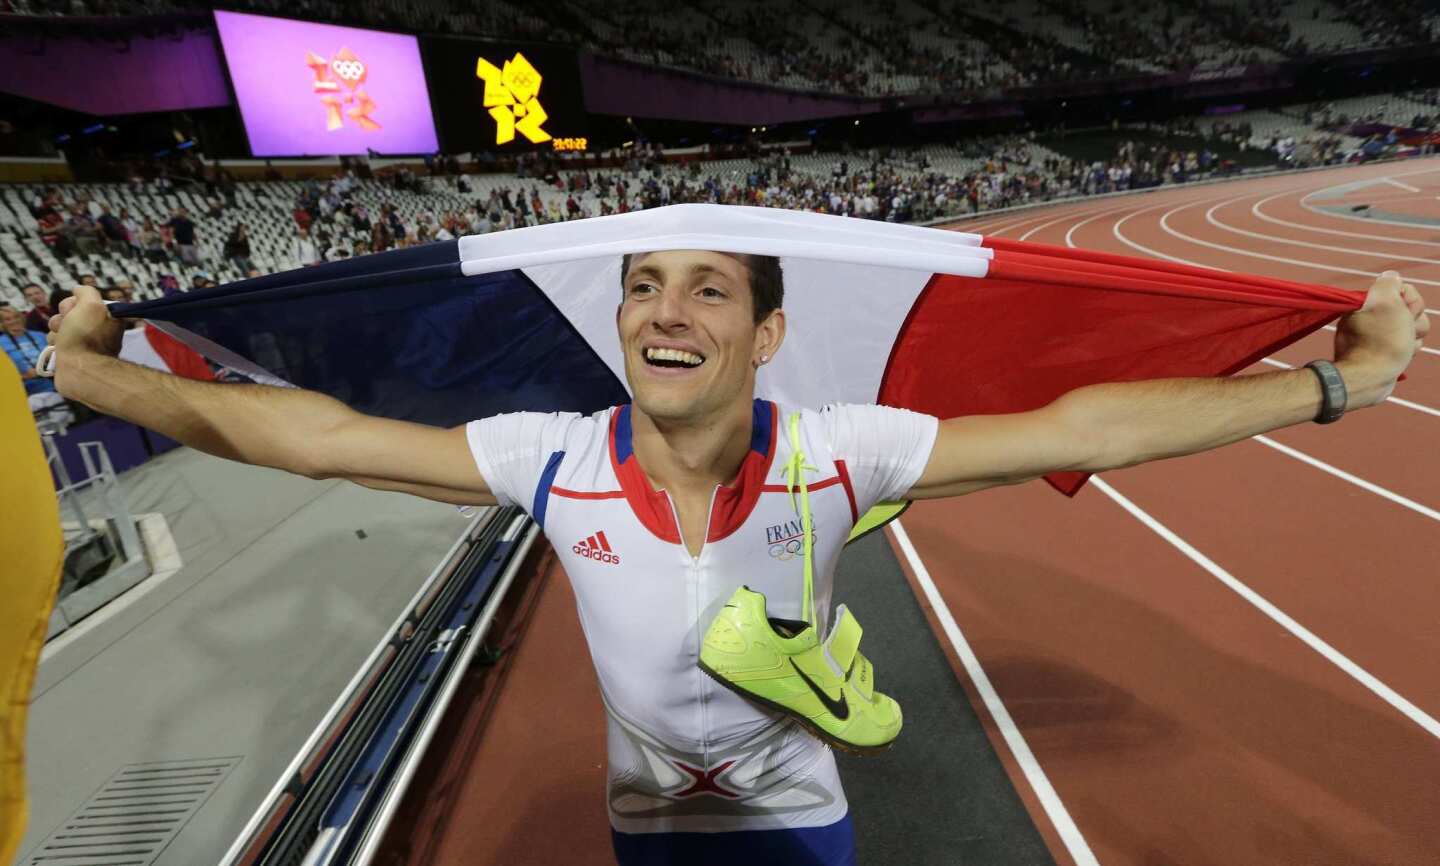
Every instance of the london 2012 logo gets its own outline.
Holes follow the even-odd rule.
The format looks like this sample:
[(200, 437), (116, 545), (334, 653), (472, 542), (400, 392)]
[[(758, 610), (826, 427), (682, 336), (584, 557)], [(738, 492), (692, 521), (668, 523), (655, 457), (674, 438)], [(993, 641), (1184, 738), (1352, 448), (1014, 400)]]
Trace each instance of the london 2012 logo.
[(305, 62), (314, 75), (313, 92), (321, 96), (320, 103), (326, 108), (326, 129), (331, 132), (344, 128), (346, 116), (362, 131), (371, 132), (381, 129), (381, 125), (370, 115), (376, 110), (376, 104), (363, 88), (370, 71), (368, 65), (347, 47), (343, 47), (328, 59), (307, 51)]
[(544, 77), (521, 52), (517, 52), (499, 68), (482, 57), (477, 59), (476, 76), (484, 82), (483, 103), (496, 123), (496, 144), (507, 144), (514, 140), (517, 131), (533, 144), (539, 144), (550, 140), (552, 136), (542, 128), (548, 116), (537, 97)]

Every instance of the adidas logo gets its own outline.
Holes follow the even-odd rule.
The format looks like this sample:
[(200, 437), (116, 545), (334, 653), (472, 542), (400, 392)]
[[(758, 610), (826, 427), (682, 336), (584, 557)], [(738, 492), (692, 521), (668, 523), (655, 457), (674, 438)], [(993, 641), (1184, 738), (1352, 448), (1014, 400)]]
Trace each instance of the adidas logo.
[(620, 557), (612, 551), (603, 531), (600, 531), (573, 546), (572, 551), (577, 555), (600, 562), (611, 564), (620, 564)]

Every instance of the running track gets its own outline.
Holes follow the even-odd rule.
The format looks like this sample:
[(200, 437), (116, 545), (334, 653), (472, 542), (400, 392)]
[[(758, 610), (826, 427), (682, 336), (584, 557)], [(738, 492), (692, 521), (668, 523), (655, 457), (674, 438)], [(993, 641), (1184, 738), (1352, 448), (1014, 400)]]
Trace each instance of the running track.
[[(1303, 425), (1202, 455), (1105, 474), (1070, 501), (1038, 482), (943, 502), (918, 503), (886, 533), (1024, 805), (1058, 863), (1141, 866), (1432, 866), (1440, 862), (1440, 553), (1440, 350), (1419, 354), (1391, 402), (1327, 426)], [(502, 701), (468, 700), (469, 714), (436, 740), (453, 744), (437, 752), (403, 818), (410, 831), (384, 862), (416, 864), (612, 863), (603, 813), (603, 722), (569, 587), (552, 563), (532, 595), (533, 610), (500, 645), (517, 647), (485, 683)], [(1381, 270), (1397, 268), (1440, 307), (1440, 229), (1347, 219), (1320, 213), (1313, 192), (1369, 180), (1377, 197), (1407, 197), (1403, 213), (1440, 217), (1440, 159), (1341, 169), (1162, 191), (993, 215), (958, 228), (1364, 289)], [(1322, 331), (1281, 352), (1253, 373), (1330, 356), (1332, 333)], [(954, 744), (916, 741), (917, 730), (901, 746), (939, 750)], [(1366, 190), (1351, 190), (1335, 200), (1359, 204)], [(933, 797), (977, 796), (939, 789)]]
[[(1329, 427), (1301, 426), (1202, 455), (1108, 473), (1069, 502), (1039, 482), (911, 508), (890, 535), (966, 687), (982, 714), (994, 744), (1060, 864), (1440, 864), (1440, 456), (1440, 351), (1420, 353), (1390, 402)], [(1055, 206), (961, 223), (964, 230), (1364, 289), (1379, 271), (1397, 269), (1424, 294), (1433, 317), (1440, 306), (1440, 226), (1422, 227), (1321, 213), (1313, 193), (1364, 180), (1376, 185), (1344, 194), (1344, 203), (1406, 196), (1406, 211), (1440, 221), (1440, 159), (1289, 175)], [(1254, 367), (1256, 373), (1331, 355), (1333, 333), (1322, 330)]]

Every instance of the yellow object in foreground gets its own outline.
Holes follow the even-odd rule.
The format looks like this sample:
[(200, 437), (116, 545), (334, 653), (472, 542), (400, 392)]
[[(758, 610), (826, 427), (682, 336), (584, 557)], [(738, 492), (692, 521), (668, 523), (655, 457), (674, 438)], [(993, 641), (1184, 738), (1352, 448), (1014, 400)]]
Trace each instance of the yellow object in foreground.
[(63, 563), (64, 544), (53, 483), (19, 373), (8, 361), (0, 364), (0, 454), (5, 455), (5, 469), (0, 474), (0, 503), (4, 503), (5, 518), (0, 522), (0, 643), (0, 866), (8, 866), (14, 859), (27, 822), (24, 752), (26, 719), (30, 695)]

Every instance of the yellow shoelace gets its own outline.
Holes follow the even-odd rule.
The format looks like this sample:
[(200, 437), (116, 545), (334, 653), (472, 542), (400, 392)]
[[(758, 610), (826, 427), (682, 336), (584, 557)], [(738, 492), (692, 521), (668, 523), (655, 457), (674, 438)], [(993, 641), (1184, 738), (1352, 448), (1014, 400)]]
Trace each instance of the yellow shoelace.
[[(812, 552), (813, 548), (813, 524), (804, 472), (809, 471), (818, 471), (816, 467), (808, 464), (800, 444), (800, 416), (798, 412), (789, 415), (788, 434), (792, 452), (783, 468), (787, 492), (791, 495), (792, 505), (801, 514), (804, 585), (804, 593), (802, 601), (802, 619), (813, 627), (817, 626), (814, 613)], [(798, 485), (800, 503), (796, 506), (795, 489)]]

